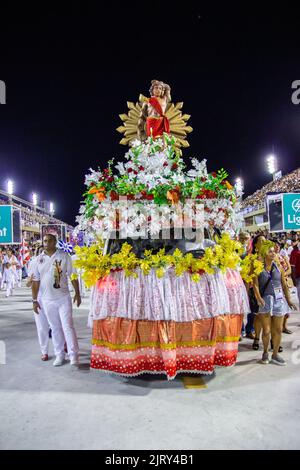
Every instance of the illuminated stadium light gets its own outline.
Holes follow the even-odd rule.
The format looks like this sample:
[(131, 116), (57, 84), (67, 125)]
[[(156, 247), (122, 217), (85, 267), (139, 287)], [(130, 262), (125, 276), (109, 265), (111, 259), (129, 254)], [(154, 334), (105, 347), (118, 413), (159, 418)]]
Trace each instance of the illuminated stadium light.
[(36, 193), (33, 193), (32, 196), (32, 201), (34, 206), (37, 206), (38, 201), (38, 197)]
[(7, 183), (7, 192), (9, 195), (13, 195), (14, 189), (14, 184), (12, 180), (8, 180)]
[(54, 206), (53, 202), (50, 202), (49, 207), (50, 214), (52, 214), (53, 216), (54, 212)]
[(277, 169), (277, 160), (275, 156), (275, 155), (272, 154), (268, 156), (266, 160), (267, 160), (267, 169), (270, 174), (274, 175), (276, 173)]

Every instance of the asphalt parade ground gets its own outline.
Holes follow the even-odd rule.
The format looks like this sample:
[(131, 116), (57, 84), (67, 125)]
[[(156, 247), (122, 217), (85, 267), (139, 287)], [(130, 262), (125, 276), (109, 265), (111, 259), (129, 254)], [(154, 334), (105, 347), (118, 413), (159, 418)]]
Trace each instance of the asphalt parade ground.
[(89, 370), (89, 364), (91, 331), (87, 326), (89, 298), (85, 297), (80, 308), (74, 308), (74, 319), (80, 347), (80, 367), (75, 367), (66, 362), (62, 367), (53, 367), (53, 350), (50, 344), (50, 360), (46, 363), (41, 361), (29, 289), (22, 287), (14, 291), (13, 297), (5, 298), (5, 292), (0, 290), (0, 449), (102, 449), (106, 450), (149, 449), (300, 449), (300, 312), (292, 313), (288, 326), (294, 333), (290, 335), (283, 334), (282, 344), (287, 365), (283, 367), (271, 364), (265, 365), (259, 363), (262, 351), (252, 351), (252, 340), (244, 339), (239, 345), (239, 354), (237, 364), (229, 369), (217, 368), (213, 376), (189, 377), (180, 377), (168, 382), (164, 376), (144, 376), (129, 379)]

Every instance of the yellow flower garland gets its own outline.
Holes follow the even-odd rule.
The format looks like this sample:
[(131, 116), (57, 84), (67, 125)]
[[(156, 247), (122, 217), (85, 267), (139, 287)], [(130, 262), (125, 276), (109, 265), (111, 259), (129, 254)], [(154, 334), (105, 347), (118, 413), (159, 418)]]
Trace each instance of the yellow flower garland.
[(199, 282), (202, 273), (214, 274), (215, 270), (219, 269), (224, 272), (228, 269), (241, 269), (241, 275), (245, 282), (251, 282), (255, 276), (259, 274), (263, 269), (263, 264), (257, 259), (257, 255), (250, 255), (242, 260), (240, 255), (244, 252), (242, 246), (239, 242), (231, 239), (228, 233), (223, 233), (221, 237), (217, 239), (216, 245), (206, 249), (202, 258), (196, 258), (190, 253), (184, 254), (177, 248), (172, 255), (166, 255), (163, 248), (157, 254), (152, 254), (152, 250), (145, 250), (143, 258), (138, 258), (132, 251), (132, 247), (127, 243), (123, 243), (120, 252), (112, 255), (103, 255), (103, 243), (98, 243), (89, 247), (75, 247), (77, 258), (74, 262), (74, 267), (83, 271), (83, 279), (87, 287), (92, 287), (98, 280), (107, 276), (113, 269), (120, 269), (124, 270), (126, 276), (138, 277), (137, 269), (140, 269), (144, 275), (148, 275), (153, 268), (158, 278), (162, 278), (168, 268), (173, 268), (177, 277), (186, 272), (190, 272), (192, 281)]

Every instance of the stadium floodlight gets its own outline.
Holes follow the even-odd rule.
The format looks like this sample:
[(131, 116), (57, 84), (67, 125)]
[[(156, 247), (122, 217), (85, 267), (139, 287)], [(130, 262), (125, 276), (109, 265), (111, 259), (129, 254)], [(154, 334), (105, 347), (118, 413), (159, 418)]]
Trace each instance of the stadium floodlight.
[(275, 155), (273, 154), (272, 154), (268, 156), (266, 160), (267, 162), (267, 169), (270, 174), (274, 175), (276, 173), (277, 169), (277, 159)]
[(54, 213), (54, 206), (53, 202), (50, 202), (49, 206), (50, 214), (53, 215)]
[(237, 179), (236, 177), (235, 183), (235, 187), (237, 195), (242, 195), (244, 188), (244, 184), (243, 180), (239, 177)]
[(11, 196), (13, 195), (14, 191), (14, 185), (13, 181), (9, 179), (7, 182), (7, 193)]
[(32, 196), (32, 201), (34, 206), (37, 206), (38, 201), (38, 197), (36, 193), (33, 193)]

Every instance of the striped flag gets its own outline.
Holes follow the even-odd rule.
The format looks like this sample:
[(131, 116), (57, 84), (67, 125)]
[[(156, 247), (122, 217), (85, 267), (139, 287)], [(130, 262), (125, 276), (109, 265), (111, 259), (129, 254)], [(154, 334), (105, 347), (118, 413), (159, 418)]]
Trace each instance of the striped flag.
[(20, 250), (20, 261), (22, 262), (22, 266), (26, 266), (30, 260), (30, 252), (28, 248), (28, 243), (23, 238)]

